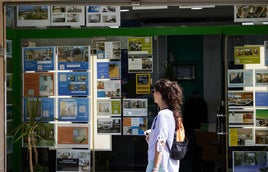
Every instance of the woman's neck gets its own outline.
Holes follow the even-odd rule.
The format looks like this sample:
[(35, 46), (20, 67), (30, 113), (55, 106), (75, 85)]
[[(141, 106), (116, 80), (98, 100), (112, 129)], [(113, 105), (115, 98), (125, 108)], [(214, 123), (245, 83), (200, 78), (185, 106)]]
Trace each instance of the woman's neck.
[(168, 109), (168, 105), (165, 103), (159, 105), (160, 110), (167, 109)]

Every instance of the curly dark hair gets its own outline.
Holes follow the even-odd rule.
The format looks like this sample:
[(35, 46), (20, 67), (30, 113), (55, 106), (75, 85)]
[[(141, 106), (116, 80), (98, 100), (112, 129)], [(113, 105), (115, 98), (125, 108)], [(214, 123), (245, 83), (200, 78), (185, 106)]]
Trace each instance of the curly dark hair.
[(179, 84), (175, 81), (171, 81), (167, 79), (161, 79), (157, 81), (156, 81), (154, 85), (154, 89), (161, 94), (163, 101), (165, 101), (169, 109), (173, 111), (173, 113), (176, 123), (176, 128), (179, 128), (179, 120), (182, 119), (182, 113), (181, 108), (183, 104), (183, 100), (184, 96), (183, 95), (183, 91)]

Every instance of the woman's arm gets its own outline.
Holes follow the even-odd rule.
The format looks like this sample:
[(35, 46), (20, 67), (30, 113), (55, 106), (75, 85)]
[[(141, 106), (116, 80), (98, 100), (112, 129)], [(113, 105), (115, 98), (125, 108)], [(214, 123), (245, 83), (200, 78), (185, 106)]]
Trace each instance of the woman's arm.
[(154, 166), (152, 172), (157, 172), (159, 168), (161, 162), (162, 156), (162, 150), (164, 149), (165, 143), (164, 141), (158, 140), (157, 141), (155, 148), (154, 164)]

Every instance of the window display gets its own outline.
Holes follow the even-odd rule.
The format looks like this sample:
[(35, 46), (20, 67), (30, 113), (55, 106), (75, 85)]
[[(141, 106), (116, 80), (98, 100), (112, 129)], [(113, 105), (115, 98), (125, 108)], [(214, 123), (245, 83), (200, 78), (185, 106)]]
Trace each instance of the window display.
[[(232, 39), (228, 50), (230, 55), (227, 73), (228, 89), (228, 109), (229, 145), (228, 149), (232, 152), (233, 170), (234, 172), (243, 171), (248, 171), (266, 169), (267, 164), (263, 165), (260, 162), (265, 155), (266, 158), (266, 152), (254, 151), (237, 151), (240, 150), (248, 150), (252, 149), (257, 150), (263, 150), (268, 144), (267, 138), (268, 132), (268, 121), (267, 117), (268, 113), (268, 94), (266, 77), (267, 71), (265, 52), (266, 41), (254, 43), (243, 38), (250, 39), (249, 36), (245, 37), (241, 36), (235, 36), (231, 38), (239, 38), (237, 39)], [(244, 41), (239, 42), (240, 39)], [(250, 20), (248, 17), (246, 20)], [(266, 39), (264, 38), (259, 40)]]

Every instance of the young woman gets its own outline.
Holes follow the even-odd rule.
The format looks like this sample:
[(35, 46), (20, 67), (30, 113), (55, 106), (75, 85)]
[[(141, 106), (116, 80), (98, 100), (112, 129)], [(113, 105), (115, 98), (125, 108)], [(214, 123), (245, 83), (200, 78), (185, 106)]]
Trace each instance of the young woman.
[[(150, 134), (146, 138), (148, 145), (148, 164), (145, 172), (178, 172), (179, 170), (180, 163), (178, 160), (174, 160), (170, 158), (169, 152), (166, 142), (171, 146), (173, 142), (175, 128), (179, 129), (183, 129), (183, 134), (184, 130), (182, 123), (181, 107), (183, 103), (183, 95), (181, 87), (175, 81), (171, 81), (166, 79), (161, 79), (154, 84), (154, 88), (152, 92), (154, 98), (154, 102), (159, 106), (159, 111), (153, 122), (150, 130)], [(184, 135), (180, 137), (185, 137)]]

